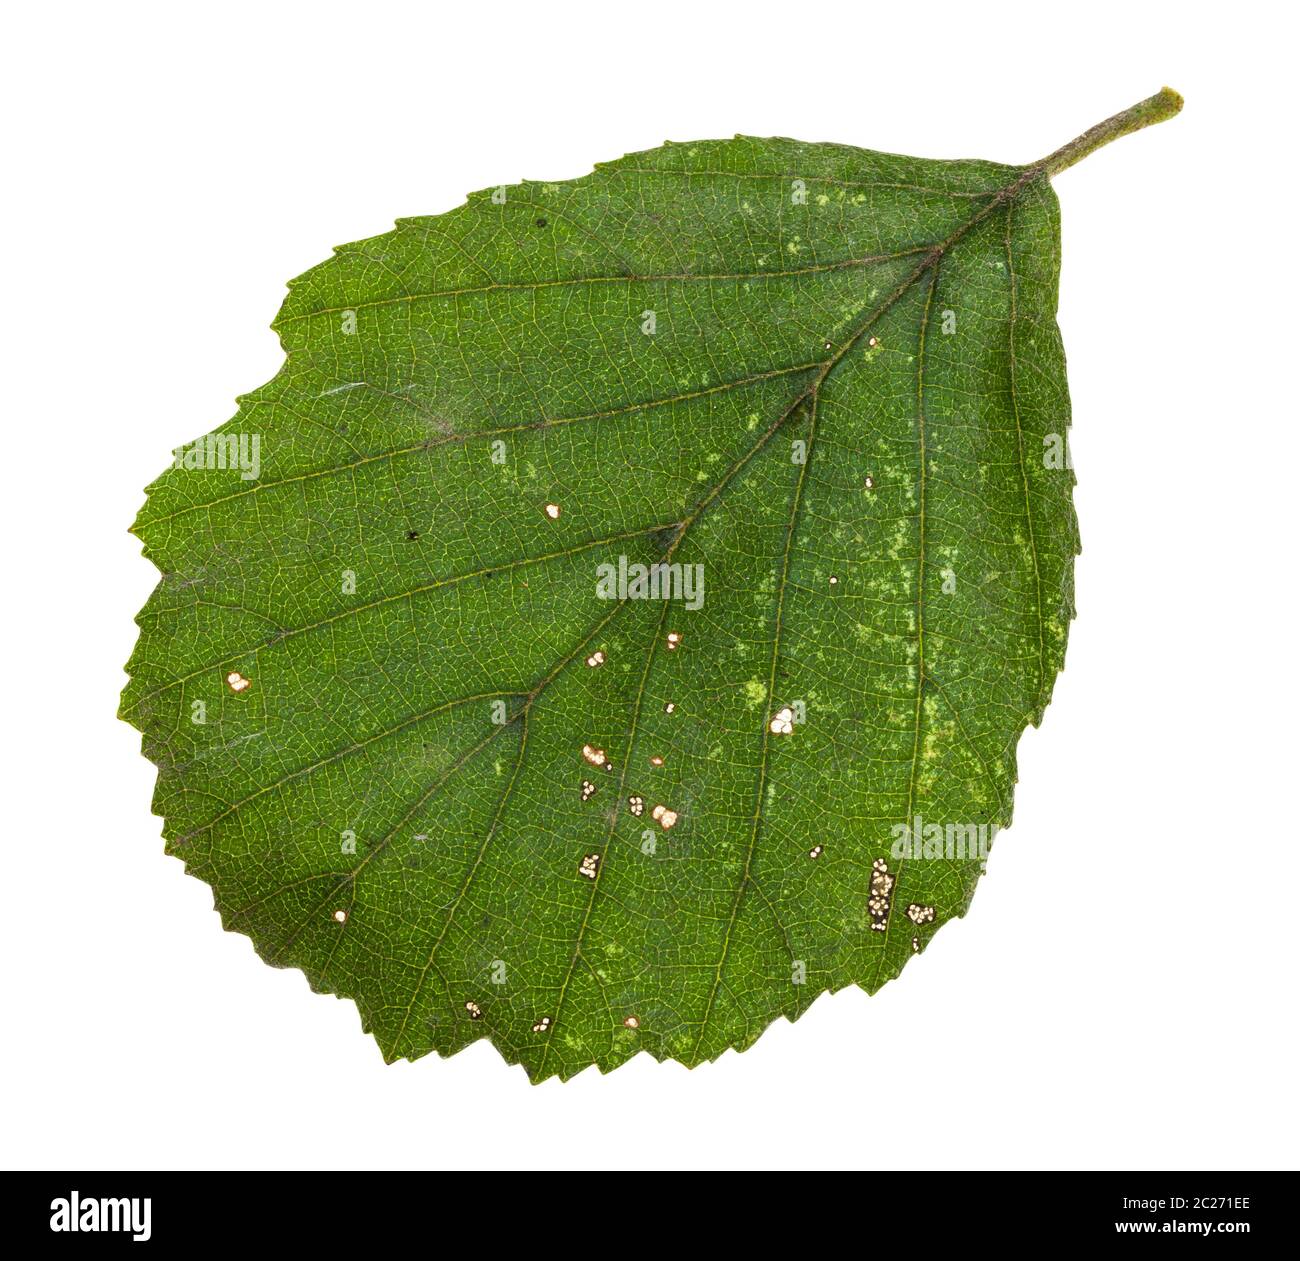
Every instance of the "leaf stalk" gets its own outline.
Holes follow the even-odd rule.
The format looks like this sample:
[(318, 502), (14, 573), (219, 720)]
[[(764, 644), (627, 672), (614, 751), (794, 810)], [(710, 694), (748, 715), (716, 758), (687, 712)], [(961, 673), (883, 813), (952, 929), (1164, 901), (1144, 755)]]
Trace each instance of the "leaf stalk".
[(1180, 94), (1168, 87), (1163, 87), (1159, 92), (1091, 128), (1034, 165), (1034, 169), (1052, 177), (1078, 162), (1093, 152), (1119, 138), (1173, 117), (1182, 110), (1183, 100)]

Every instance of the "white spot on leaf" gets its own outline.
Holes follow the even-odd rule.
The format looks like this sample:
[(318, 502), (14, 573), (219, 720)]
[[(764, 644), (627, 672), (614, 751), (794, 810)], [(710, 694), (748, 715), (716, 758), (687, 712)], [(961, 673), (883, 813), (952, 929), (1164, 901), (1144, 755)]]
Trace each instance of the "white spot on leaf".
[(871, 881), (871, 895), (867, 901), (871, 920), (871, 930), (883, 932), (887, 929), (890, 906), (890, 895), (895, 879), (889, 872), (887, 863), (882, 859), (878, 859), (873, 862)]
[(783, 707), (770, 720), (769, 728), (772, 734), (787, 735), (792, 733), (794, 716), (793, 711), (790, 707)]
[(659, 823), (664, 830), (670, 830), (678, 820), (678, 813), (661, 804), (657, 804), (652, 811), (652, 818)]

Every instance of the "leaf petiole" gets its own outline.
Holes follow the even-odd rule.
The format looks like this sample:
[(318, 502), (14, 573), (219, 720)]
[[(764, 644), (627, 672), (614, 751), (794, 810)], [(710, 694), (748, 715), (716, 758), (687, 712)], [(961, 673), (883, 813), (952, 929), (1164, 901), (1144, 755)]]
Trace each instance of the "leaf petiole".
[(1183, 108), (1183, 97), (1169, 87), (1163, 87), (1158, 93), (1094, 126), (1034, 165), (1035, 169), (1051, 177), (1073, 165), (1098, 149), (1121, 137), (1172, 118)]

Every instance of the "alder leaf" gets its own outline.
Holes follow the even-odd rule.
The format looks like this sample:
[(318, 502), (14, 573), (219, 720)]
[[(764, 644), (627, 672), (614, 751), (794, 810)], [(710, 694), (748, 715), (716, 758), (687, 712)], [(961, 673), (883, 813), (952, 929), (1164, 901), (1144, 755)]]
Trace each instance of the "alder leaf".
[(247, 934), (267, 963), (301, 968), (315, 989), (353, 998), (387, 1059), (452, 1053), (484, 1035), (536, 1080), (618, 1065), (640, 1050), (692, 1065), (750, 1045), (777, 1015), (795, 1019), (823, 992), (854, 984), (874, 992), (969, 904), (992, 832), (1010, 822), (1018, 736), (1041, 717), (1065, 652), (1077, 539), (1065, 438), (1070, 412), (1057, 324), (1058, 207), (1048, 178), (1108, 140), (1178, 112), (1168, 88), (1031, 166), (913, 159), (829, 144), (751, 138), (668, 145), (602, 165), (583, 179), (486, 189), (457, 209), (348, 246), (295, 281), (275, 325), (288, 359), (216, 434), (180, 449), (132, 527), (164, 575), (143, 611), (122, 708), (159, 770), (155, 803), (170, 852), (211, 886), (225, 927)]

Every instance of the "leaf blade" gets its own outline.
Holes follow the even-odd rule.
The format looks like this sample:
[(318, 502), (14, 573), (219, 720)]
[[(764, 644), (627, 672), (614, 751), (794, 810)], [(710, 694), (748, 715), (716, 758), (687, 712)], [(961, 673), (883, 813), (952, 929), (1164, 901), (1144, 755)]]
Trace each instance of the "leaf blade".
[[(617, 1065), (640, 1049), (693, 1064), (751, 1043), (776, 1014), (794, 1019), (825, 989), (884, 984), (941, 922), (965, 912), (981, 861), (893, 857), (889, 842), (900, 823), (988, 829), (1009, 823), (1015, 740), (1046, 706), (1073, 612), (1073, 475), (1038, 458), (1069, 418), (1055, 309), (1060, 217), (1042, 169), (913, 160), (833, 146), (741, 138), (634, 154), (569, 184), (526, 185), (346, 248), (293, 283), (277, 324), (288, 358), (278, 378), (246, 399), (224, 433), (264, 432), (275, 470), (250, 484), (235, 470), (171, 471), (155, 483), (135, 528), (165, 576), (146, 609), (123, 706), (161, 770), (155, 801), (171, 851), (213, 886), (225, 926), (247, 932), (267, 961), (302, 967), (314, 987), (352, 997), (388, 1059), (454, 1051), (485, 1034), (536, 1079)], [(593, 565), (620, 550), (631, 563), (703, 565), (710, 579), (704, 607), (592, 598)], [(808, 705), (809, 720), (778, 733), (772, 715), (792, 701)], [(679, 814), (678, 829), (647, 829), (652, 803)], [(583, 761), (582, 746), (611, 750), (612, 772)], [(246, 694), (221, 687), (230, 669), (253, 680)], [(195, 700), (213, 708), (213, 722), (186, 722)]]

